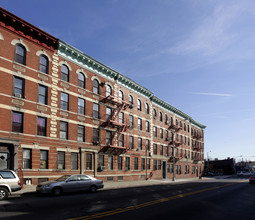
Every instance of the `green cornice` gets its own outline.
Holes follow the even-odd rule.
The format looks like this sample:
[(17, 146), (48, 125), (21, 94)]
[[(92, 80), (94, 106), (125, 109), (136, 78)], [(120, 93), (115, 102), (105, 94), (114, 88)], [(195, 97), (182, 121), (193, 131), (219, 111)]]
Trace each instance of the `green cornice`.
[(117, 77), (117, 81), (121, 84), (125, 85), (125, 86), (130, 88), (144, 95), (148, 98), (150, 98), (153, 94), (154, 93), (149, 90), (143, 87), (127, 77), (121, 74), (120, 73)]
[(159, 98), (155, 96), (152, 96), (151, 100), (156, 104), (182, 117), (186, 120), (202, 129), (204, 129), (207, 127), (197, 122), (191, 117), (178, 109), (167, 103)]
[(112, 80), (117, 80), (118, 83), (138, 93), (142, 94), (153, 102), (162, 107), (182, 117), (186, 120), (188, 120), (195, 125), (201, 128), (201, 129), (205, 129), (207, 127), (192, 119), (190, 116), (184, 113), (178, 109), (172, 106), (164, 101), (153, 95), (153, 92), (143, 87), (127, 77), (101, 63), (89, 56), (77, 49), (71, 46), (60, 40), (59, 41), (58, 54), (63, 57), (71, 61), (88, 69), (92, 70), (96, 73), (104, 77), (109, 78)]
[(110, 78), (114, 79), (119, 73), (101, 63), (89, 56), (75, 48), (71, 46), (60, 40), (59, 39), (59, 43), (58, 54), (66, 58), (79, 65), (84, 66), (87, 68), (92, 69), (97, 72), (102, 74), (108, 78)]

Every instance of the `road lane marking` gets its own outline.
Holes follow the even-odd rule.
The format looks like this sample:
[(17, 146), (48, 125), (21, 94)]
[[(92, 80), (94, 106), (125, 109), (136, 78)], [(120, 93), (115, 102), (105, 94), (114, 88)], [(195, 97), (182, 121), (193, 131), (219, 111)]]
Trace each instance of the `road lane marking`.
[(217, 186), (196, 191), (191, 192), (183, 193), (173, 196), (156, 200), (151, 201), (147, 202), (132, 206), (129, 206), (124, 208), (120, 208), (108, 211), (81, 217), (68, 219), (71, 220), (83, 220), (94, 219), (108, 216), (133, 210), (142, 208), (160, 203), (166, 202), (177, 199), (201, 193), (218, 189), (225, 187), (234, 185), (239, 183), (246, 182), (248, 181), (246, 180), (244, 180), (239, 182), (227, 184), (221, 186)]

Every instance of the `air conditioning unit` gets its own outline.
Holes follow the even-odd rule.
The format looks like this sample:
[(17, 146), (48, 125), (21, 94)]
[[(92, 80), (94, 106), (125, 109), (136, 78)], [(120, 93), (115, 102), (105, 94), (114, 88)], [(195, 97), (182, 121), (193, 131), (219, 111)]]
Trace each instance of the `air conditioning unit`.
[(130, 104), (129, 107), (131, 109), (135, 106), (132, 104)]
[(165, 140), (168, 141), (170, 140), (169, 137), (166, 137)]
[(104, 170), (107, 168), (104, 166), (99, 166), (98, 169), (103, 171)]
[(21, 98), (21, 94), (19, 93), (14, 93), (14, 96), (20, 98)]

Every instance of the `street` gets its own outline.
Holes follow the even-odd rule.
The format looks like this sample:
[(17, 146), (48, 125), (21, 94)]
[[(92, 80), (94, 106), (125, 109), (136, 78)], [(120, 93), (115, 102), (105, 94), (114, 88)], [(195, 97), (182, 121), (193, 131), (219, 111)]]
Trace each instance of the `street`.
[(1, 219), (91, 219), (95, 218), (112, 219), (157, 219), (161, 218), (188, 219), (255, 219), (255, 211), (254, 207), (255, 201), (255, 184), (248, 184), (247, 178), (243, 178), (233, 177), (234, 178), (220, 179), (214, 178), (189, 182), (172, 184), (160, 184), (121, 189), (101, 190), (94, 194), (86, 192), (71, 194), (66, 194), (59, 197), (36, 195), (38, 194), (32, 193), (18, 197), (10, 197), (8, 200), (0, 202), (0, 213)]

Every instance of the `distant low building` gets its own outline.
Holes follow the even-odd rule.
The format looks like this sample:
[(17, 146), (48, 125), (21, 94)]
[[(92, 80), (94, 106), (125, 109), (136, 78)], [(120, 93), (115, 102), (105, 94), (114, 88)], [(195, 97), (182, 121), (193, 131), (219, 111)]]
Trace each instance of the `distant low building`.
[(220, 160), (217, 159), (213, 160), (205, 160), (205, 173), (211, 172), (214, 173), (222, 173), (224, 175), (228, 175), (235, 174), (235, 162), (234, 158), (226, 158), (228, 159)]

